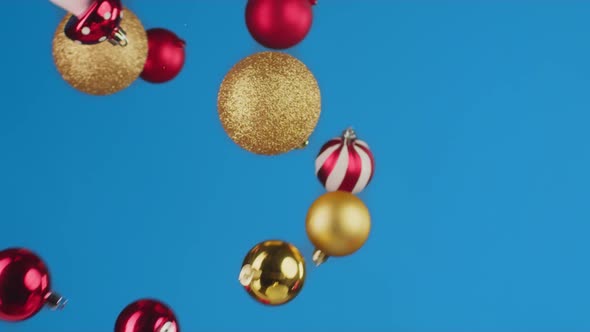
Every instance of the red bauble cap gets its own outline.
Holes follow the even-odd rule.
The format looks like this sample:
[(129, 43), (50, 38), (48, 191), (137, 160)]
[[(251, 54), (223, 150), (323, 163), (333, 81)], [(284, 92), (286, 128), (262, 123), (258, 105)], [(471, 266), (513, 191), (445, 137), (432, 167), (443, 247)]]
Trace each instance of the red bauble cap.
[(141, 299), (130, 304), (122, 310), (116, 321), (114, 332), (181, 332), (176, 318), (173, 312), (168, 306), (157, 300), (149, 299)]
[(294, 46), (302, 41), (307, 35), (311, 28), (313, 17), (312, 7), (318, 1), (312, 0), (249, 0), (246, 7), (245, 15), (247, 28), (254, 39), (262, 45), (272, 49), (286, 49)]
[(96, 0), (90, 6), (84, 14), (79, 17), (72, 16), (65, 26), (65, 33), (67, 37), (79, 43), (89, 45), (100, 43), (107, 40), (114, 45), (127, 46), (127, 40), (125, 32), (120, 26), (122, 17), (122, 5), (120, 0)]
[(35, 254), (27, 249), (17, 248), (6, 249), (0, 252), (0, 319), (7, 321), (23, 321), (33, 316), (40, 311), (42, 307), (46, 304), (54, 308), (62, 308), (67, 301), (57, 294), (50, 291), (50, 278), (48, 270), (44, 262)]
[(160, 28), (155, 28), (147, 31), (148, 41), (148, 55), (141, 77), (143, 80), (153, 83), (162, 83), (170, 81), (178, 75), (184, 66), (185, 60), (185, 42), (172, 32), (168, 30)]

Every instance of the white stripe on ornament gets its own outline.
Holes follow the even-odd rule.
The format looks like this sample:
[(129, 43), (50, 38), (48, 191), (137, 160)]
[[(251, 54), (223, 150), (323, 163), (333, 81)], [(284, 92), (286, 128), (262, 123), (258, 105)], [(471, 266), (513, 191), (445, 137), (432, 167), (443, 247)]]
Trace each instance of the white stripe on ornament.
[[(362, 191), (367, 185), (369, 181), (372, 170), (373, 164), (372, 166), (371, 160), (368, 154), (360, 147), (354, 146), (355, 151), (357, 152), (361, 160), (361, 171), (360, 176), (352, 192), (356, 194), (357, 193)], [(356, 143), (359, 141), (355, 142)]]
[(369, 149), (369, 148), (368, 144), (365, 141), (359, 140), (358, 139), (354, 141), (354, 143), (362, 146), (368, 149)]
[(316, 176), (326, 160), (335, 150), (340, 148), (343, 144), (339, 143), (327, 149), (318, 156), (315, 161), (315, 172)]
[(337, 191), (341, 185), (347, 173), (349, 161), (349, 156), (347, 144), (343, 144), (341, 149), (339, 156), (335, 165), (333, 169), (329, 175), (326, 182), (326, 186), (325, 186), (328, 191)]

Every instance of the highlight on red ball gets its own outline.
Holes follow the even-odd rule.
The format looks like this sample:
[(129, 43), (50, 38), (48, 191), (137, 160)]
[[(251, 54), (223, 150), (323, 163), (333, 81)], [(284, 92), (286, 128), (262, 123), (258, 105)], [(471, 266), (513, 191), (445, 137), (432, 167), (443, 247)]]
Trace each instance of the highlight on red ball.
[(298, 44), (305, 39), (311, 28), (313, 19), (313, 13), (312, 6), (316, 4), (317, 0), (249, 0), (246, 7), (245, 14), (246, 25), (252, 37), (259, 43), (265, 47), (273, 49), (285, 49), (290, 48)]
[(47, 266), (38, 255), (27, 249), (21, 248), (11, 248), (0, 251), (0, 320), (15, 322), (27, 320), (35, 315), (45, 306), (55, 309), (60, 309), (64, 307), (66, 300), (58, 294), (51, 291), (51, 280)]
[(173, 80), (181, 71), (185, 62), (185, 41), (181, 39), (174, 33), (166, 29), (161, 28), (147, 29), (148, 43), (148, 55), (141, 77), (144, 80), (151, 83), (163, 83)]

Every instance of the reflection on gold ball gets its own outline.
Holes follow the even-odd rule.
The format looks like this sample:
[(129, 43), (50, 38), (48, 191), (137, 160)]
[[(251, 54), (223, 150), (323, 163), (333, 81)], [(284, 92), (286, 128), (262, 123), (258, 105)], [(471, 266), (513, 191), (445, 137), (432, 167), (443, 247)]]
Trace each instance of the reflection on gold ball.
[(304, 258), (296, 247), (288, 243), (276, 240), (261, 242), (249, 251), (243, 262), (240, 273), (239, 280), (249, 294), (255, 299), (264, 304), (271, 305), (279, 305), (287, 303), (298, 295), (304, 284), (306, 274)]
[(76, 89), (92, 95), (106, 95), (115, 93), (126, 88), (138, 78), (142, 71), (147, 58), (147, 35), (143, 26), (137, 17), (130, 10), (125, 10), (124, 17), (120, 25), (126, 33), (129, 42), (126, 47), (114, 46), (108, 42), (104, 42), (94, 45), (81, 45), (68, 38), (64, 32), (64, 26), (71, 15), (66, 15), (59, 25), (55, 33), (53, 41), (53, 55), (55, 64), (63, 79)]
[(371, 224), (369, 210), (361, 200), (356, 196), (348, 192), (338, 191), (323, 194), (309, 208), (306, 220), (306, 228), (309, 239), (315, 246), (319, 250), (328, 256), (346, 256), (353, 253), (362, 247), (368, 238), (370, 232)]
[(316, 126), (320, 116), (321, 104), (319, 87), (314, 76), (302, 62), (290, 55), (278, 52), (261, 52), (247, 57), (235, 65), (224, 78), (218, 94), (218, 110), (220, 119), (225, 130), (231, 139), (241, 147), (256, 154), (275, 155), (290, 151), (304, 145)]

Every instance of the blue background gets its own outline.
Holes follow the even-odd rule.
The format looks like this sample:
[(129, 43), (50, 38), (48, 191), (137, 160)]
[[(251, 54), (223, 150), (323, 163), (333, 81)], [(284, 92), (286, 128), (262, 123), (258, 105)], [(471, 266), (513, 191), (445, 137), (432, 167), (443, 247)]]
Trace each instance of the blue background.
[[(37, 251), (49, 264), (56, 289), (71, 300), (63, 312), (43, 311), (31, 320), (17, 324), (0, 323), (2, 332), (111, 332), (120, 309), (139, 297), (157, 297), (176, 310), (183, 332), (214, 331), (413, 331), (417, 332), (552, 331), (590, 331), (589, 204), (590, 41), (590, 3), (555, 1), (376, 1), (321, 0), (315, 10), (314, 28), (303, 43), (288, 52), (305, 62), (317, 77), (322, 91), (323, 113), (308, 149), (270, 158), (252, 155), (233, 144), (223, 131), (216, 112), (216, 92), (225, 73), (240, 59), (263, 49), (250, 38), (243, 21), (244, 1), (126, 1), (147, 27), (167, 27), (187, 41), (187, 63), (180, 77), (166, 85), (153, 85), (138, 80), (129, 89), (108, 97), (91, 97), (75, 91), (60, 78), (52, 62), (51, 39), (63, 12), (46, 1), (6, 1), (0, 26), (3, 32), (0, 128), (0, 247), (25, 246)], [(257, 304), (241, 289), (237, 277), (244, 254), (259, 241), (276, 237), (296, 244), (309, 260), (312, 249), (305, 236), (304, 219), (308, 207), (323, 191), (313, 172), (314, 157), (321, 145), (350, 125), (372, 146), (378, 169), (371, 185), (361, 195), (373, 215), (373, 230), (367, 245), (354, 256), (331, 260), (318, 270), (309, 265), (308, 282), (299, 297), (288, 305), (273, 308)]]

